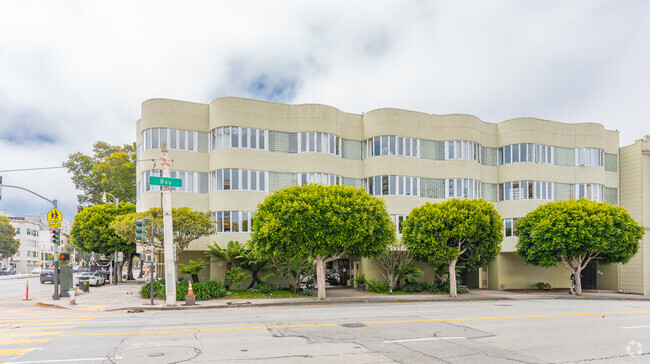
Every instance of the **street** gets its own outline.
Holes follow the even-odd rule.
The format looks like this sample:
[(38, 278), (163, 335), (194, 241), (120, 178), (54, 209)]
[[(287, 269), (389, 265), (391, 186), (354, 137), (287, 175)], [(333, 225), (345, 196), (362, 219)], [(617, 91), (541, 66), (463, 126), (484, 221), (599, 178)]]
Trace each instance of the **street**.
[(279, 363), (308, 361), (318, 363), (348, 361), (356, 363), (402, 363), (445, 362), (455, 363), (496, 362), (556, 363), (577, 362), (648, 362), (650, 345), (650, 303), (629, 301), (555, 300), (330, 305), (234, 308), (201, 310), (153, 311), (134, 313), (32, 308), (0, 309), (0, 361), (15, 363), (87, 362), (105, 363), (242, 362), (266, 362)]
[(15, 279), (7, 277), (3, 277), (0, 280), (0, 299), (11, 298), (25, 298), (26, 294), (26, 283), (28, 280), (30, 297), (34, 295), (41, 295), (48, 292), (53, 295), (54, 291), (53, 284), (49, 282), (41, 284), (38, 276), (27, 278), (19, 278)]

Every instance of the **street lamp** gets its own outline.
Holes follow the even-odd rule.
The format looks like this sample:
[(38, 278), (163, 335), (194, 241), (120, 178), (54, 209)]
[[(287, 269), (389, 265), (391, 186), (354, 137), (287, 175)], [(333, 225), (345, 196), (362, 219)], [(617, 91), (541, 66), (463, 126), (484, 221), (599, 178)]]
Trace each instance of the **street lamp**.
[[(118, 258), (118, 253), (119, 252), (115, 251), (114, 256), (114, 277), (113, 284), (117, 285), (118, 277), (118, 271), (117, 266), (118, 266), (117, 262)], [(119, 209), (119, 198), (118, 198), (111, 194), (110, 193), (102, 192), (102, 202), (105, 203), (107, 202), (107, 195), (113, 198), (115, 202), (116, 208), (117, 209)]]

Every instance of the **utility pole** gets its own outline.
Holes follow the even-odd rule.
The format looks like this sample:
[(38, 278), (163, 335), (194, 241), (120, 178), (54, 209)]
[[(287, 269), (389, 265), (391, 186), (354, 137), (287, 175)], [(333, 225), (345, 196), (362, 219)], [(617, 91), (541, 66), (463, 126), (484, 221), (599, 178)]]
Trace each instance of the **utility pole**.
[[(165, 273), (166, 305), (176, 305), (176, 271), (175, 267), (176, 253), (175, 245), (173, 239), (173, 225), (171, 201), (171, 187), (165, 186), (161, 186), (162, 200), (163, 228), (164, 257), (165, 263)], [(161, 153), (162, 177), (171, 177), (171, 161), (168, 154), (168, 150), (164, 142)]]

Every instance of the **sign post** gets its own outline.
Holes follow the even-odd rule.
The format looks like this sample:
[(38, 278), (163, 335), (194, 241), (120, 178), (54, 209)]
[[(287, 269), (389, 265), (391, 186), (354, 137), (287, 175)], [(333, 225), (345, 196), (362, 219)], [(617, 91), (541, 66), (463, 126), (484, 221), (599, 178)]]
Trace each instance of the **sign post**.
[(52, 242), (55, 244), (54, 249), (55, 256), (54, 259), (54, 293), (53, 300), (59, 300), (59, 257), (60, 231), (61, 222), (63, 219), (63, 215), (57, 208), (55, 202), (55, 207), (47, 213), (48, 224), (52, 230)]

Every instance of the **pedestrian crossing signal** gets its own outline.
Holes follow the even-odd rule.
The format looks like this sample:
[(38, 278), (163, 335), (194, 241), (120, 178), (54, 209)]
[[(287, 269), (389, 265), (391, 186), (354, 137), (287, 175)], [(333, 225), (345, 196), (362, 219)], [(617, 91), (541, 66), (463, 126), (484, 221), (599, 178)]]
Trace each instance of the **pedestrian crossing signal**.
[(67, 261), (71, 258), (70, 257), (69, 253), (59, 253), (59, 260), (62, 261)]

